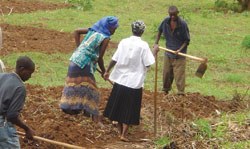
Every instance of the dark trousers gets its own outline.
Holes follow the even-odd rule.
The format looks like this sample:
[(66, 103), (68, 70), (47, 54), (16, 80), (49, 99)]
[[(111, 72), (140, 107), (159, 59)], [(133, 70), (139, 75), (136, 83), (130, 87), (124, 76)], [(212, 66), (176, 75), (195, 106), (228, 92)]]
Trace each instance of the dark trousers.
[(186, 59), (184, 58), (175, 59), (171, 58), (170, 57), (165, 55), (164, 57), (164, 61), (163, 78), (163, 91), (168, 92), (172, 89), (171, 88), (174, 78), (175, 80), (178, 91), (178, 94), (184, 94), (185, 86), (185, 71)]

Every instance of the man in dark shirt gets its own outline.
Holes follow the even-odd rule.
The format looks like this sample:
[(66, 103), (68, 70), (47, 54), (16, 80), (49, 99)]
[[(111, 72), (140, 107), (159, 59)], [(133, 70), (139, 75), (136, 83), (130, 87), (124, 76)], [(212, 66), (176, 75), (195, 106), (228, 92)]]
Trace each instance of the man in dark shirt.
[(28, 57), (27, 56), (23, 56), (18, 58), (16, 62), (16, 68), (14, 72), (12, 73), (0, 73), (0, 148), (11, 148), (16, 149), (20, 148), (20, 145), (15, 126), (16, 125), (20, 127), (25, 130), (26, 137), (29, 139), (33, 139), (33, 132), (28, 126), (23, 123), (20, 117), (19, 113), (22, 109), (25, 103), (26, 91), (23, 81), (27, 81), (31, 76), (35, 69), (35, 65), (32, 60)]
[(180, 52), (185, 53), (187, 52), (187, 47), (190, 41), (189, 29), (185, 21), (178, 16), (179, 11), (177, 7), (175, 6), (170, 6), (169, 9), (168, 14), (169, 12), (169, 17), (165, 18), (158, 29), (158, 35), (157, 35), (154, 47), (154, 54), (156, 54), (159, 50), (159, 48), (158, 43), (162, 32), (164, 36), (166, 41), (166, 48), (169, 49), (176, 51), (176, 53), (175, 54), (168, 52), (165, 53), (164, 59), (163, 80), (163, 90), (167, 95), (171, 88), (174, 77), (178, 91), (179, 92), (176, 94), (184, 95), (185, 83), (185, 68), (186, 62), (185, 57), (177, 55), (179, 51)]

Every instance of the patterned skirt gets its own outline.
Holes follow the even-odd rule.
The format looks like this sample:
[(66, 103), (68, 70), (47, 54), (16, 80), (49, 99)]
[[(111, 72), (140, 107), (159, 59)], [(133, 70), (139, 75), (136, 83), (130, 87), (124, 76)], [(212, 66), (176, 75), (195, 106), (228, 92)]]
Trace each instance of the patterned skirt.
[(112, 90), (107, 104), (103, 115), (108, 118), (112, 121), (118, 121), (116, 122), (134, 125), (139, 125), (140, 115), (142, 96), (142, 88), (138, 89), (135, 89), (131, 88), (115, 83)]
[(83, 111), (85, 116), (89, 116), (91, 115), (98, 116), (99, 114), (98, 110), (99, 98), (98, 87), (97, 89), (96, 82), (94, 76), (90, 72), (90, 65), (87, 65), (82, 69), (77, 65), (71, 62), (68, 68), (68, 72), (65, 85), (63, 90), (62, 93), (61, 101), (59, 106), (65, 113), (70, 114), (77, 114)]

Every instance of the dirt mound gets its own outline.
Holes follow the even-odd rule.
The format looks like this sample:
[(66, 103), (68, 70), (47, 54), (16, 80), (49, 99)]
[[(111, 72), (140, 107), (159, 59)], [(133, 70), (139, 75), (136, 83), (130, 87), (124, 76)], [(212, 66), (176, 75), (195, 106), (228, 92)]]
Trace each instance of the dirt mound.
[[(54, 53), (58, 52), (63, 53), (71, 53), (75, 50), (76, 46), (75, 47), (74, 37), (73, 33), (68, 33), (51, 30), (46, 30), (46, 29), (30, 27), (14, 26), (7, 24), (1, 24), (1, 26), (3, 34), (3, 47), (1, 51), (1, 55), (5, 55), (10, 54), (16, 52), (26, 52), (33, 51), (49, 53)], [(118, 44), (114, 42), (110, 42), (108, 48), (109, 49), (116, 49)]]
[[(166, 111), (173, 114), (176, 118), (190, 120), (192, 120), (200, 118), (205, 118), (212, 117), (216, 116), (222, 112), (233, 112), (241, 110), (239, 109), (243, 109), (247, 108), (245, 104), (241, 102), (236, 100), (222, 101), (216, 100), (214, 96), (206, 96), (202, 95), (199, 93), (188, 93), (184, 96), (180, 96), (172, 94), (165, 96), (163, 94), (159, 94), (158, 101), (157, 105), (158, 104), (159, 108), (162, 108), (162, 111)], [(145, 96), (150, 95), (146, 101), (149, 101), (153, 99), (152, 95), (154, 94), (149, 91), (145, 91)]]
[(42, 11), (49, 10), (61, 9), (62, 8), (69, 7), (72, 5), (60, 3), (48, 3), (40, 1), (32, 0), (0, 0), (0, 10), (2, 15), (8, 15), (12, 13), (27, 13), (34, 12), (40, 10)]
[[(135, 146), (139, 146), (143, 148), (150, 148), (151, 143), (146, 143), (138, 142), (139, 139), (144, 138), (153, 139), (153, 129), (145, 127), (151, 127), (153, 122), (153, 92), (145, 90), (143, 93), (143, 100), (141, 114), (141, 124), (133, 128), (130, 132), (130, 139), (135, 141), (128, 143), (123, 143), (118, 140), (116, 130), (109, 120), (105, 118), (102, 119), (106, 129), (102, 129), (97, 125), (92, 122), (90, 118), (85, 117), (80, 114), (75, 116), (71, 116), (63, 113), (58, 106), (63, 86), (43, 88), (42, 86), (36, 86), (27, 84), (27, 99), (25, 107), (22, 111), (22, 116), (26, 123), (34, 129), (37, 136), (81, 146), (89, 148), (121, 147), (122, 145), (128, 147), (135, 148)], [(165, 126), (163, 131), (168, 131), (172, 139), (177, 140), (178, 146), (191, 144), (195, 139), (182, 131), (187, 130), (191, 132), (192, 128), (187, 128), (186, 120), (197, 118), (204, 118), (217, 116), (216, 111), (236, 111), (244, 108), (244, 104), (240, 102), (233, 104), (233, 101), (229, 101), (225, 102), (216, 100), (213, 96), (204, 96), (197, 93), (189, 93), (185, 96), (181, 96), (171, 95), (165, 96), (159, 92), (158, 97), (158, 128)], [(38, 141), (32, 142), (24, 139), (20, 139), (22, 148), (37, 148), (38, 146), (42, 148), (56, 148), (56, 146), (43, 142)], [(100, 112), (102, 113), (107, 102), (111, 89), (101, 88), (100, 91)], [(205, 145), (200, 142), (196, 142), (196, 147), (204, 147)], [(171, 120), (168, 114), (174, 115), (178, 120)]]

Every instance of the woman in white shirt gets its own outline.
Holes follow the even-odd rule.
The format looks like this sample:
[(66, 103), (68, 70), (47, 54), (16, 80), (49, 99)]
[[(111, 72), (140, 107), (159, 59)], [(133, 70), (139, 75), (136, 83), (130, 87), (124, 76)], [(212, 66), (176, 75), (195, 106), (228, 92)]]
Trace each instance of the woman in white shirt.
[[(114, 54), (107, 70), (104, 74), (104, 78), (107, 80), (108, 78), (114, 82), (115, 82), (110, 96), (104, 112), (104, 116), (108, 118), (112, 121), (117, 121), (120, 134), (120, 139), (123, 141), (129, 141), (126, 136), (129, 125), (139, 125), (140, 114), (142, 95), (142, 90), (144, 82), (146, 76), (147, 68), (155, 62), (154, 57), (149, 47), (148, 43), (142, 40), (141, 37), (146, 27), (143, 21), (136, 21), (131, 24), (132, 30), (133, 35), (128, 38), (124, 39), (119, 43), (117, 51)], [(109, 78), (109, 72), (113, 67), (115, 66), (112, 72)]]

